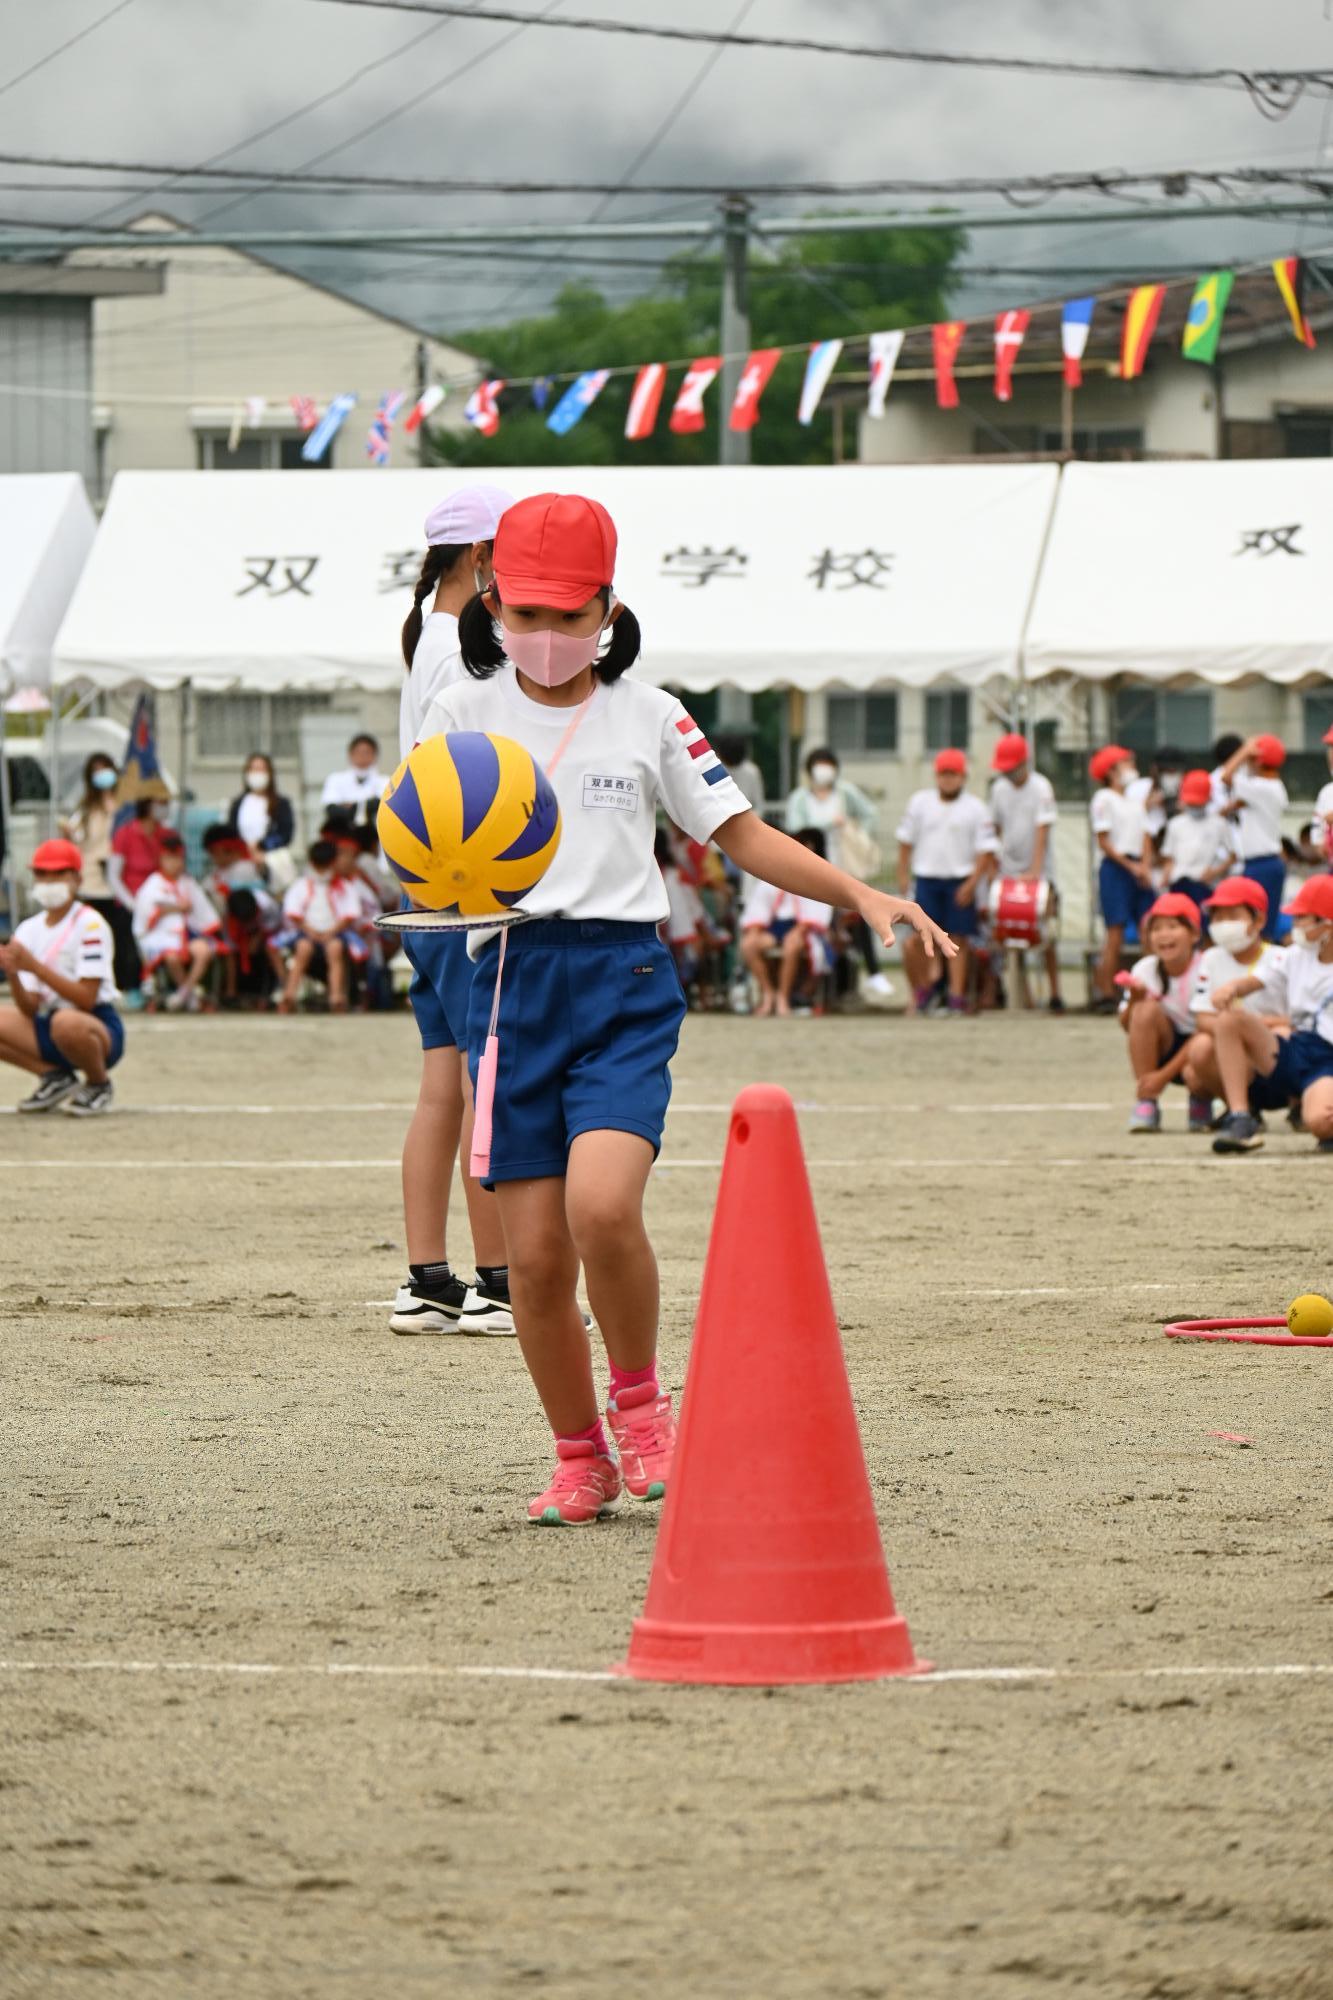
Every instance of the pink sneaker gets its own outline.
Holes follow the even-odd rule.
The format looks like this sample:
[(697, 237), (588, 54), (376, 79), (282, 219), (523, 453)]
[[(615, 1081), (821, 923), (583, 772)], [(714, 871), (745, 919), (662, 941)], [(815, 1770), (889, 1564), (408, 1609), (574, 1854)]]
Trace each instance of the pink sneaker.
[(632, 1498), (643, 1500), (659, 1500), (665, 1493), (676, 1442), (677, 1429), (670, 1396), (649, 1384), (623, 1391), (619, 1399), (608, 1404), (607, 1416), (619, 1454), (626, 1489)]
[(556, 1440), (558, 1464), (548, 1488), (528, 1504), (528, 1519), (535, 1525), (592, 1525), (600, 1516), (618, 1511), (622, 1492), (621, 1472), (612, 1459), (598, 1455), (591, 1440)]

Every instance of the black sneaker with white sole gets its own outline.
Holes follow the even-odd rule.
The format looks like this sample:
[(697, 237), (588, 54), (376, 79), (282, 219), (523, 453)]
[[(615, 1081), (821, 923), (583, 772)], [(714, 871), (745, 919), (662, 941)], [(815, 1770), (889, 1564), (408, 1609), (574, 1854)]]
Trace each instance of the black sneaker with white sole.
[(109, 1079), (98, 1083), (87, 1081), (78, 1086), (63, 1105), (64, 1112), (75, 1117), (88, 1117), (106, 1114), (111, 1110), (114, 1100), (114, 1089)]
[(398, 1288), (389, 1325), (394, 1333), (404, 1335), (431, 1333), (437, 1334), (458, 1331), (460, 1317), (471, 1290), (462, 1280), (452, 1274), (440, 1285), (430, 1289), (412, 1280)]
[(81, 1089), (80, 1079), (75, 1071), (63, 1069), (52, 1069), (43, 1074), (33, 1092), (18, 1104), (17, 1110), (22, 1113), (35, 1114), (53, 1111)]
[(1247, 1112), (1228, 1111), (1219, 1124), (1212, 1148), (1215, 1153), (1222, 1154), (1247, 1152), (1261, 1148), (1265, 1143), (1259, 1121)]
[(458, 1329), (462, 1334), (498, 1337), (514, 1337), (515, 1329), (512, 1308), (507, 1288), (493, 1290), (478, 1283), (468, 1288), (466, 1300), (459, 1321)]

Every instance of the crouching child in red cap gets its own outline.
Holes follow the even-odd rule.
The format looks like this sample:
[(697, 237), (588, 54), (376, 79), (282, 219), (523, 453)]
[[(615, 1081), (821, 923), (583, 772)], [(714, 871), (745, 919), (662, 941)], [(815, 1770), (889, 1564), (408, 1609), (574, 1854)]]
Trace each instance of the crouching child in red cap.
[[(944, 749), (935, 758), (936, 786), (911, 795), (897, 831), (899, 893), (906, 898), (915, 876), (913, 894), (918, 907), (957, 945), (957, 953), (947, 963), (948, 1011), (966, 1012), (969, 968), (969, 943), (978, 933), (977, 891), (988, 872), (995, 839), (984, 803), (966, 788), (967, 760), (962, 750)], [(938, 961), (932, 962), (915, 936), (907, 936), (903, 946), (904, 963), (914, 994), (913, 1012), (924, 1013), (934, 1000)]]
[(80, 849), (68, 840), (53, 839), (40, 844), (32, 857), (33, 897), (39, 912), (20, 923), (0, 951), (0, 967), (8, 981), (14, 1004), (0, 1007), (0, 1059), (39, 1078), (36, 1089), (17, 1108), (26, 1113), (44, 1113), (62, 1107), (77, 1116), (99, 1115), (110, 1109), (114, 1092), (108, 1075), (123, 1053), (124, 1035), (113, 976), (113, 936), (103, 916), (76, 898), (83, 867)]
[[(1315, 1137), (1320, 1153), (1333, 1153), (1333, 875), (1307, 879), (1286, 911), (1294, 921), (1289, 945), (1270, 949), (1250, 974), (1216, 988), (1211, 998), (1216, 1012), (1214, 1038), (1218, 1067), (1228, 1108), (1213, 1144), (1218, 1153), (1255, 1151), (1265, 1143), (1256, 1113), (1297, 1104), (1304, 1127)], [(1251, 995), (1263, 995), (1264, 1013), (1247, 1011), (1243, 1004)]]
[[(1136, 1081), (1136, 1099), (1127, 1129), (1132, 1133), (1154, 1133), (1161, 1130), (1160, 1096), (1169, 1083), (1182, 1082), (1196, 1033), (1191, 1004), (1200, 962), (1201, 916), (1189, 895), (1167, 893), (1154, 901), (1143, 920), (1142, 935), (1149, 952), (1137, 961), (1130, 973), (1117, 975), (1123, 995), (1120, 1013), (1127, 1040), (1130, 1065)], [(1208, 1130), (1212, 1109), (1209, 1100), (1190, 1098), (1189, 1129)]]

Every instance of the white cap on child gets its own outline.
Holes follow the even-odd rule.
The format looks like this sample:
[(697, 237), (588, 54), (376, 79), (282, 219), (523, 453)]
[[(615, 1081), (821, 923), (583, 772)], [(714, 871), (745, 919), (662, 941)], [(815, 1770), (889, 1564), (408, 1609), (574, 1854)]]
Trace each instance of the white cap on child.
[(425, 520), (425, 538), (428, 546), (461, 545), (493, 539), (501, 517), (513, 503), (513, 495), (493, 485), (475, 485), (457, 488), (432, 508)]

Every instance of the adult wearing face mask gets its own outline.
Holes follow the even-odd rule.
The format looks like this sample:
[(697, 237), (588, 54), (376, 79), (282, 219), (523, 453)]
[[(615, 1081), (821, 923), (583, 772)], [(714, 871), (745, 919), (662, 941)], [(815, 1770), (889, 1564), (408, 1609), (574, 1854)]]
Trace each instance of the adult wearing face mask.
[(107, 871), (112, 852), (118, 771), (114, 760), (104, 752), (93, 752), (84, 763), (82, 796), (73, 813), (61, 825), (61, 833), (81, 849), (83, 868), (80, 900), (95, 911), (110, 925), (114, 943), (114, 969), (117, 986), (126, 991), (137, 987), (140, 976), (140, 959), (134, 942), (131, 913), (115, 896)]
[(65, 838), (41, 843), (32, 856), (33, 897), (38, 913), (21, 922), (8, 942), (0, 946), (0, 969), (8, 980), (14, 1004), (0, 1008), (0, 1060), (39, 1078), (36, 1089), (18, 1107), (23, 1113), (42, 1114), (63, 1107), (76, 1116), (100, 1115), (111, 1108), (113, 1092), (108, 1073), (123, 1054), (124, 1031), (115, 1005), (117, 994), (112, 971), (113, 941), (108, 923), (77, 896), (83, 864), (79, 849)]
[[(1255, 1113), (1298, 1103), (1303, 1126), (1316, 1138), (1318, 1152), (1333, 1154), (1333, 875), (1307, 879), (1285, 911), (1294, 921), (1289, 945), (1268, 950), (1253, 973), (1213, 990), (1215, 1057), (1228, 1108), (1214, 1142), (1215, 1153), (1250, 1152), (1265, 1142)], [(1266, 1003), (1263, 1015), (1247, 1011), (1237, 1003), (1261, 992)], [(1289, 1021), (1290, 1031), (1272, 1027), (1267, 1017)]]
[(295, 816), (291, 802), (279, 792), (272, 760), (263, 752), (255, 752), (245, 761), (243, 790), (230, 803), (226, 824), (246, 843), (251, 859), (261, 867), (271, 886), (280, 893), (289, 888), (297, 873), (291, 853), (295, 838)]
[[(879, 857), (873, 838), (878, 814), (873, 803), (858, 787), (841, 776), (837, 754), (826, 745), (811, 749), (804, 762), (805, 782), (790, 793), (785, 810), (785, 828), (792, 836), (814, 827), (823, 833), (828, 862), (862, 879), (876, 873)], [(892, 997), (892, 983), (879, 968), (869, 928), (857, 918), (851, 930), (866, 967), (861, 992), (879, 1004)]]

